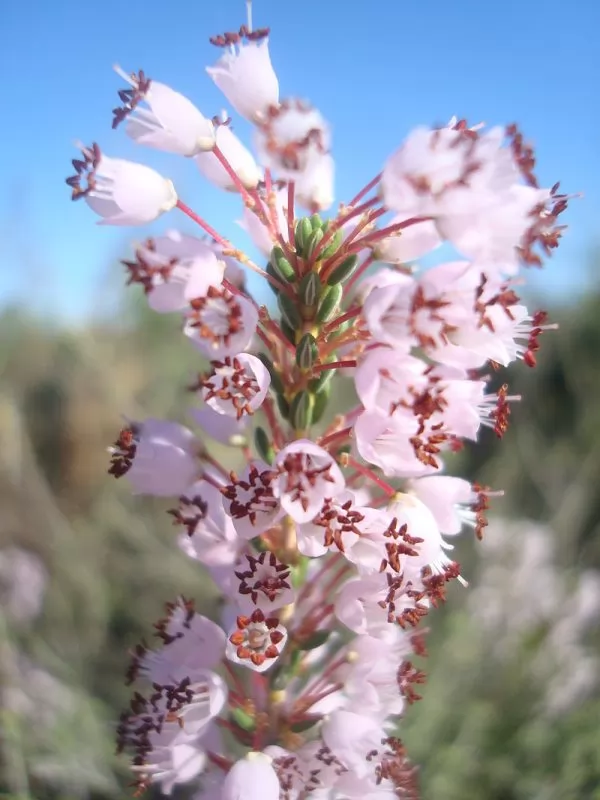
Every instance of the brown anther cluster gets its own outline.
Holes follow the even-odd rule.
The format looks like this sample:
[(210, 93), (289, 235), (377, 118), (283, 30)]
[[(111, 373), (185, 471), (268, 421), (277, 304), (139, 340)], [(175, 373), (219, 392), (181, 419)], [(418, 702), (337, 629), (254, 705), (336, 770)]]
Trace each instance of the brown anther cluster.
[(394, 518), (384, 533), (384, 537), (393, 539), (385, 544), (386, 554), (386, 558), (381, 561), (380, 572), (385, 571), (389, 565), (396, 573), (402, 572), (401, 557), (406, 556), (414, 557), (418, 555), (418, 551), (414, 547), (423, 542), (423, 538), (413, 537), (407, 533), (408, 526), (404, 524), (398, 528), (398, 520)]
[(397, 681), (399, 690), (402, 696), (407, 700), (408, 704), (411, 704), (423, 698), (417, 693), (414, 687), (417, 685), (422, 685), (426, 682), (427, 676), (423, 671), (419, 670), (409, 661), (404, 661), (399, 667), (397, 673)]
[(562, 234), (567, 226), (558, 224), (558, 218), (568, 207), (568, 195), (558, 194), (559, 186), (558, 182), (551, 188), (550, 207), (543, 203), (531, 211), (532, 224), (524, 236), (518, 251), (525, 265), (538, 267), (542, 267), (542, 259), (539, 254), (532, 250), (537, 244), (548, 258), (559, 245)]
[(453, 328), (446, 322), (440, 312), (444, 308), (452, 304), (450, 301), (439, 299), (441, 298), (426, 298), (424, 290), (422, 286), (418, 286), (414, 293), (411, 308), (411, 331), (419, 343), (422, 348), (435, 348), (438, 344), (435, 338), (429, 334), (422, 333), (418, 328), (416, 322), (416, 315), (421, 312), (425, 311), (429, 311), (429, 321), (440, 322), (440, 339), (445, 340)]
[(286, 482), (283, 490), (286, 494), (290, 494), (293, 502), (299, 501), (304, 511), (308, 508), (309, 503), (304, 494), (306, 482), (311, 487), (315, 486), (317, 480), (324, 480), (330, 482), (334, 480), (329, 473), (331, 465), (328, 463), (321, 467), (314, 466), (312, 455), (300, 452), (293, 452), (288, 454), (279, 468), (279, 474), (285, 476)]
[(168, 645), (177, 639), (182, 638), (184, 634), (180, 631), (174, 636), (168, 633), (168, 628), (174, 614), (178, 609), (182, 609), (184, 613), (183, 627), (189, 629), (192, 621), (195, 615), (195, 605), (193, 599), (187, 599), (182, 595), (177, 601), (165, 603), (165, 616), (153, 624), (155, 631), (154, 635), (158, 637), (163, 641), (164, 645)]
[(533, 171), (536, 163), (533, 147), (525, 142), (523, 135), (519, 130), (517, 125), (513, 123), (507, 126), (506, 131), (506, 135), (509, 139), (514, 160), (521, 174), (528, 185), (537, 189), (539, 185)]
[(148, 647), (145, 641), (140, 642), (142, 643), (138, 643), (130, 653), (131, 658), (125, 674), (125, 685), (129, 686), (138, 678), (142, 664), (148, 652)]
[(261, 666), (265, 661), (276, 658), (280, 655), (277, 645), (283, 640), (283, 633), (276, 630), (280, 620), (276, 617), (266, 618), (264, 614), (260, 609), (256, 609), (251, 616), (237, 616), (237, 630), (229, 636), (229, 641), (237, 647), (236, 654), (242, 660), (250, 660), (255, 666)]
[(381, 741), (388, 748), (380, 756), (381, 760), (376, 769), (377, 785), (385, 780), (390, 781), (394, 788), (396, 796), (400, 800), (419, 800), (418, 771), (409, 761), (404, 747), (400, 739), (392, 736)]
[[(253, 413), (250, 403), (260, 389), (259, 385), (253, 374), (247, 372), (246, 368), (238, 358), (228, 356), (223, 361), (211, 361), (212, 372), (200, 376), (196, 384), (190, 387), (192, 391), (206, 390), (204, 397), (205, 402), (215, 398), (231, 402), (236, 411), (236, 417), (239, 421), (245, 414), (249, 415)], [(219, 374), (222, 370), (225, 374)]]
[(490, 488), (474, 483), (472, 489), (477, 494), (477, 498), (471, 509), (476, 513), (476, 526), (475, 531), (476, 537), (480, 542), (483, 538), (483, 533), (488, 524), (486, 513), (489, 509), (489, 494)]
[[(387, 621), (391, 624), (397, 624), (403, 629), (410, 627), (417, 627), (422, 617), (428, 613), (427, 607), (414, 602), (413, 598), (418, 594), (412, 587), (411, 583), (405, 583), (403, 575), (393, 576), (389, 571), (386, 575), (388, 590), (385, 599), (378, 602), (379, 607), (387, 610)], [(406, 603), (399, 612), (400, 601)], [(408, 598), (403, 601), (402, 596)]]
[(127, 473), (131, 467), (136, 454), (137, 446), (137, 438), (138, 432), (133, 425), (121, 430), (117, 439), (111, 449), (111, 458), (108, 473), (117, 478), (121, 477)]
[(339, 506), (335, 504), (328, 498), (324, 503), (321, 511), (312, 523), (324, 528), (324, 537), (323, 546), (328, 547), (335, 545), (341, 553), (345, 552), (343, 537), (345, 533), (354, 533), (360, 537), (361, 533), (359, 525), (364, 519), (364, 515), (352, 508), (352, 499)]
[(494, 421), (494, 431), (498, 438), (502, 438), (508, 428), (509, 419), (511, 412), (510, 405), (507, 399), (508, 385), (504, 384), (497, 392), (497, 401), (496, 408), (489, 414)]
[(441, 450), (441, 445), (448, 440), (447, 434), (442, 431), (443, 427), (443, 421), (431, 427), (431, 432), (426, 438), (422, 437), (426, 429), (425, 421), (420, 418), (420, 425), (416, 435), (410, 438), (410, 442), (413, 448), (415, 455), (419, 461), (426, 465), (438, 468), (439, 464), (435, 456), (439, 454)]
[(523, 357), (524, 362), (530, 367), (535, 367), (537, 363), (536, 353), (540, 348), (539, 337), (543, 330), (543, 326), (547, 321), (548, 316), (547, 312), (541, 310), (534, 313), (532, 324), (532, 328), (529, 336), (527, 349)]
[[(272, 470), (260, 471), (252, 464), (248, 476), (248, 480), (240, 480), (234, 472), (230, 473), (231, 484), (221, 489), (222, 495), (231, 502), (229, 514), (234, 520), (248, 517), (253, 526), (256, 522), (256, 515), (258, 511), (270, 511), (277, 507), (278, 503), (273, 494), (272, 485), (275, 474)], [(250, 497), (240, 502), (240, 495), (244, 495), (250, 492)]]
[[(205, 297), (196, 298), (190, 301), (191, 310), (189, 317), (191, 327), (197, 328), (201, 337), (218, 345), (224, 344), (229, 346), (230, 338), (240, 330), (242, 323), (242, 310), (234, 295), (227, 290), (214, 286), (210, 286)], [(204, 319), (205, 311), (214, 305), (216, 301), (221, 301), (222, 310), (227, 312), (228, 331), (223, 333), (216, 332), (211, 323)]]
[(185, 496), (180, 497), (180, 504), (178, 509), (169, 509), (168, 512), (174, 519), (173, 523), (184, 527), (189, 537), (193, 536), (199, 523), (206, 518), (208, 511), (208, 504), (199, 494), (189, 498)]
[(254, 30), (249, 30), (246, 25), (242, 25), (238, 32), (225, 32), (224, 34), (211, 37), (209, 40), (212, 45), (222, 48), (224, 48), (238, 45), (242, 40), (251, 41), (259, 41), (267, 37), (270, 32), (270, 28), (261, 28)]
[[(96, 174), (101, 158), (101, 152), (97, 143), (93, 143), (90, 148), (84, 148), (82, 151), (83, 159), (73, 159), (72, 164), (75, 170), (76, 174), (66, 179), (66, 183), (72, 188), (71, 200), (76, 200), (86, 196), (96, 188)], [(86, 179), (86, 186), (82, 187), (81, 184), (82, 179)]]
[(460, 575), (460, 564), (453, 562), (444, 566), (442, 573), (433, 573), (430, 567), (424, 567), (422, 571), (422, 580), (424, 587), (424, 591), (419, 593), (418, 600), (422, 600), (426, 597), (434, 608), (438, 607), (446, 601), (446, 585), (449, 581), (457, 579)]
[[(265, 551), (256, 557), (248, 553), (245, 557), (248, 563), (248, 569), (236, 571), (235, 575), (240, 581), (239, 594), (244, 595), (249, 595), (256, 605), (260, 594), (264, 595), (269, 601), (273, 602), (282, 590), (291, 588), (288, 580), (290, 573), (289, 566), (278, 561), (274, 553)], [(265, 571), (265, 566), (272, 571), (271, 575), (256, 578), (257, 574)]]
[(123, 105), (112, 110), (113, 115), (112, 128), (116, 129), (121, 122), (130, 114), (145, 97), (151, 85), (151, 79), (147, 77), (142, 69), (137, 73), (131, 73), (130, 77), (134, 85), (131, 88), (119, 90), (118, 95)]
[(267, 152), (279, 159), (284, 168), (294, 171), (303, 169), (303, 155), (310, 147), (314, 147), (318, 152), (323, 154), (327, 152), (324, 139), (323, 132), (320, 128), (314, 128), (310, 130), (300, 139), (285, 143), (278, 140), (274, 123), (291, 109), (304, 113), (308, 113), (312, 110), (311, 106), (297, 99), (288, 99), (281, 102), (279, 106), (271, 106), (266, 112), (266, 119), (258, 126), (265, 137), (265, 148)]
[(144, 255), (144, 251), (154, 252), (156, 249), (155, 241), (151, 238), (147, 239), (142, 248), (137, 248), (135, 252), (136, 261), (122, 260), (122, 263), (125, 267), (128, 273), (127, 285), (131, 285), (136, 283), (142, 286), (146, 295), (150, 292), (154, 286), (155, 280), (158, 276), (164, 282), (168, 281), (174, 268), (178, 262), (177, 258), (172, 258), (165, 264), (158, 266), (151, 264)]

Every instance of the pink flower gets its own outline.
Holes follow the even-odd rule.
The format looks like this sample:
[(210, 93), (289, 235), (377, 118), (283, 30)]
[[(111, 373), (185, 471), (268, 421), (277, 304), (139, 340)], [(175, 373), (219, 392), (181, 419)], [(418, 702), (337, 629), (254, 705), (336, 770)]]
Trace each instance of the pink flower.
[(238, 583), (238, 589), (236, 601), (243, 613), (251, 614), (258, 606), (267, 615), (294, 602), (295, 593), (291, 585), (290, 572), (290, 567), (280, 562), (272, 552), (264, 551), (257, 555), (245, 554), (236, 566), (235, 573)]
[(190, 304), (191, 310), (187, 313), (184, 333), (203, 354), (212, 361), (238, 354), (249, 345), (255, 332), (258, 320), (258, 313), (254, 304), (241, 295), (235, 295), (226, 288), (211, 286), (206, 294), (193, 299)]
[(275, 488), (276, 472), (265, 464), (259, 461), (252, 461), (239, 476), (233, 476), (232, 481), (224, 490), (224, 504), (226, 511), (232, 519), (238, 535), (244, 539), (249, 540), (261, 534), (277, 522), (284, 515), (279, 502), (275, 495)]
[(261, 360), (254, 356), (244, 353), (240, 353), (233, 357), (227, 357), (222, 361), (212, 361), (212, 372), (201, 381), (200, 393), (204, 401), (216, 412), (239, 419), (246, 415), (250, 415), (259, 409), (267, 394), (270, 384), (270, 375)]
[(181, 548), (187, 555), (210, 567), (227, 565), (232, 567), (238, 557), (240, 543), (231, 518), (225, 512), (222, 492), (210, 482), (201, 479), (189, 487), (179, 501), (179, 507), (170, 512), (177, 523), (185, 529), (178, 540)]
[[(377, 261), (390, 264), (404, 264), (419, 258), (438, 247), (442, 244), (442, 239), (433, 221), (424, 221), (409, 226), (398, 232), (378, 241), (373, 250), (373, 255)], [(390, 221), (390, 226), (403, 222), (406, 218), (406, 214), (399, 214)]]
[(252, 122), (262, 121), (269, 107), (278, 105), (279, 97), (279, 84), (271, 63), (268, 47), (268, 39), (240, 44), (234, 52), (226, 50), (213, 67), (208, 67), (206, 71), (236, 111)]
[(225, 264), (204, 241), (171, 229), (165, 235), (149, 240), (136, 248), (136, 262), (128, 262), (131, 282), (139, 282), (143, 284), (148, 296), (149, 307), (160, 313), (167, 313), (185, 309), (193, 298), (207, 295), (210, 286), (218, 286), (223, 279)]
[(190, 430), (174, 422), (150, 418), (133, 426), (135, 442), (135, 453), (130, 466), (126, 473), (134, 494), (149, 494), (157, 496), (175, 496), (181, 494), (192, 482), (200, 470), (197, 453), (200, 445)]
[(344, 489), (345, 483), (342, 472), (329, 453), (321, 448), (310, 440), (300, 439), (289, 444), (278, 453), (274, 465), (277, 476), (273, 485), (273, 493), (279, 500), (284, 511), (290, 515), (295, 522), (300, 524), (311, 521), (317, 515), (325, 499), (335, 497)]
[[(243, 214), (242, 219), (237, 222), (242, 229), (248, 233), (253, 243), (268, 260), (274, 246), (278, 241), (273, 238), (272, 232), (264, 225), (256, 214), (245, 206), (243, 210)], [(277, 225), (277, 231), (283, 238), (286, 243), (289, 239), (287, 221), (287, 188), (274, 192), (275, 213)], [(266, 206), (266, 202), (262, 204)]]

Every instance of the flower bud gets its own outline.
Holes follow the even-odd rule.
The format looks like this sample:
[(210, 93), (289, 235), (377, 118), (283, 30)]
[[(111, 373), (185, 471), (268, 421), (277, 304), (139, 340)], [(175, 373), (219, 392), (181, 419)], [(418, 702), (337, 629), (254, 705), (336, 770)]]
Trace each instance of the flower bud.
[(310, 219), (308, 218), (302, 218), (296, 223), (295, 232), (295, 243), (298, 253), (302, 255), (304, 252), (306, 244), (313, 231)]
[(288, 402), (282, 394), (276, 394), (276, 400), (279, 412), (282, 418), (287, 420), (289, 418), (290, 410), (290, 406)]
[(324, 323), (330, 321), (335, 315), (338, 310), (343, 294), (343, 285), (339, 284), (330, 287), (323, 294), (320, 301), (317, 312), (316, 319), (317, 323)]
[(324, 260), (333, 256), (337, 253), (343, 241), (344, 235), (342, 228), (338, 228), (329, 242), (323, 249), (320, 255), (320, 259)]
[(261, 459), (263, 459), (266, 463), (271, 464), (274, 458), (275, 453), (267, 433), (262, 427), (258, 426), (255, 430), (254, 440), (256, 449)]
[(326, 223), (325, 223), (317, 212), (310, 217), (311, 226), (313, 231), (323, 228)]
[[(328, 383), (315, 397), (312, 422), (315, 424), (321, 420), (326, 409), (331, 395), (331, 383)], [(331, 370), (327, 372), (335, 372), (335, 370)]]
[(313, 418), (314, 396), (309, 392), (304, 390), (296, 394), (290, 405), (290, 422), (296, 430), (306, 430), (312, 424)]
[(321, 290), (321, 283), (318, 274), (312, 271), (304, 276), (299, 286), (299, 298), (301, 303), (309, 308), (317, 305)]
[(224, 779), (221, 791), (221, 800), (278, 800), (280, 793), (280, 785), (276, 773), (271, 764), (271, 759), (263, 753), (252, 751), (234, 764)]
[(357, 255), (353, 254), (344, 259), (341, 263), (332, 270), (327, 279), (327, 284), (331, 286), (344, 282), (354, 273), (358, 265), (359, 259)]
[(323, 229), (319, 228), (317, 230), (313, 230), (306, 243), (304, 254), (306, 259), (312, 259), (314, 253), (317, 247), (323, 238), (324, 234)]
[(284, 387), (279, 373), (275, 368), (273, 363), (267, 355), (263, 353), (259, 353), (257, 356), (264, 365), (268, 371), (271, 379), (271, 388), (277, 393), (283, 393)]
[(318, 345), (313, 335), (309, 333), (305, 333), (296, 348), (296, 363), (299, 368), (303, 370), (309, 370), (314, 364), (318, 356)]
[(278, 299), (279, 308), (282, 315), (282, 321), (285, 321), (289, 326), (293, 330), (301, 328), (302, 324), (302, 319), (296, 303), (289, 297), (283, 294), (279, 294)]
[(325, 390), (331, 382), (337, 371), (336, 369), (328, 369), (322, 371), (318, 378), (313, 379), (309, 384), (310, 390), (316, 394), (317, 394)]
[(295, 271), (293, 267), (285, 256), (284, 252), (281, 247), (275, 246), (272, 251), (270, 262), (277, 275), (284, 280), (292, 283), (296, 278)]

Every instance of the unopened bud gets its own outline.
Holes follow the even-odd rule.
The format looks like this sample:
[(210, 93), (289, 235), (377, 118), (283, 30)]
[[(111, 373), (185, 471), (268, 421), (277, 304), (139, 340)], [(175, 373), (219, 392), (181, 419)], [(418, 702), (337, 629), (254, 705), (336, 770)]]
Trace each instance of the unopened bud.
[(279, 412), (282, 418), (288, 420), (290, 413), (290, 406), (288, 402), (282, 394), (276, 394), (276, 400)]
[(316, 362), (318, 355), (318, 346), (315, 337), (309, 333), (305, 333), (302, 337), (296, 349), (296, 363), (299, 368), (303, 370), (309, 370)]
[(331, 286), (344, 282), (354, 273), (358, 265), (359, 259), (357, 255), (353, 254), (344, 259), (339, 265), (332, 270), (327, 279), (327, 284)]
[(304, 390), (296, 394), (290, 405), (290, 410), (289, 419), (295, 430), (305, 430), (309, 428), (312, 423), (312, 415), (314, 404), (314, 396), (309, 392)]
[(284, 280), (292, 283), (296, 277), (294, 268), (286, 257), (281, 247), (276, 246), (272, 249), (270, 261), (276, 273)]
[(339, 249), (342, 244), (344, 235), (342, 229), (338, 228), (333, 236), (326, 246), (323, 249), (319, 257), (324, 260), (333, 256)]
[(282, 316), (282, 321), (285, 321), (289, 326), (293, 330), (301, 328), (302, 324), (302, 319), (299, 312), (297, 304), (289, 297), (283, 294), (279, 294), (278, 299), (278, 303)]
[(309, 260), (313, 257), (314, 252), (324, 236), (324, 232), (321, 228), (317, 228), (319, 229), (313, 231), (307, 241), (304, 250), (304, 257)]
[(315, 424), (321, 420), (326, 409), (331, 395), (331, 383), (328, 383), (315, 397), (312, 422)]
[[(266, 271), (268, 275), (275, 279), (280, 280), (280, 276), (274, 268), (271, 262), (267, 262)], [(279, 294), (279, 289), (272, 282), (268, 281), (268, 284), (272, 291), (277, 295)]]
[(313, 307), (317, 305), (321, 290), (321, 282), (317, 273), (312, 271), (304, 276), (299, 286), (298, 292), (300, 301), (304, 306)]
[(258, 426), (255, 430), (254, 438), (256, 450), (261, 458), (268, 464), (272, 464), (275, 454), (274, 450), (268, 435), (262, 427)]
[(323, 228), (325, 223), (317, 212), (310, 217), (311, 226), (313, 231)]
[(233, 722), (240, 728), (245, 731), (252, 732), (255, 728), (255, 721), (253, 717), (241, 708), (237, 707), (232, 709), (230, 715)]
[(309, 238), (312, 234), (313, 230), (310, 219), (305, 217), (301, 219), (296, 223), (295, 232), (295, 243), (296, 249), (300, 255), (304, 255), (305, 248)]
[(271, 389), (277, 393), (282, 393), (284, 389), (283, 383), (279, 374), (270, 358), (265, 353), (256, 354), (268, 371), (271, 379)]
[(343, 287), (341, 284), (329, 287), (322, 295), (318, 308), (315, 320), (319, 323), (324, 323), (330, 321), (336, 314), (340, 305), (343, 293)]
[(310, 381), (309, 386), (310, 390), (316, 394), (317, 394), (327, 388), (333, 379), (337, 371), (336, 369), (328, 369), (322, 371), (318, 378), (316, 378)]

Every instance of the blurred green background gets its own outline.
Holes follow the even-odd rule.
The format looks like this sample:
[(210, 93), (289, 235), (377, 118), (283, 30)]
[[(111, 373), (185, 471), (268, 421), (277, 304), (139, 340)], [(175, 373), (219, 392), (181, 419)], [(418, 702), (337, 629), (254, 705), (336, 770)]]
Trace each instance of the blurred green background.
[[(182, 591), (210, 609), (199, 567), (179, 553), (163, 500), (131, 497), (126, 483), (109, 479), (107, 447), (116, 438), (123, 412), (132, 417), (165, 416), (185, 421), (186, 386), (199, 364), (178, 331), (178, 319), (151, 314), (133, 290), (110, 320), (91, 322), (85, 327), (67, 327), (12, 307), (0, 316), (0, 598), (0, 795), (11, 800), (107, 800), (128, 795), (125, 764), (114, 757), (113, 726), (129, 695), (122, 678), (129, 648), (149, 631), (164, 602)], [(600, 608), (600, 293), (590, 292), (581, 300), (549, 309), (561, 330), (543, 335), (538, 367), (532, 370), (520, 363), (500, 377), (525, 399), (513, 408), (512, 425), (501, 443), (491, 433), (456, 458), (455, 471), (507, 493), (493, 502), (492, 523), (481, 545), (466, 532), (456, 546), (470, 588), (452, 587), (446, 608), (429, 616), (429, 678), (422, 701), (409, 708), (402, 730), (412, 758), (420, 765), (424, 800), (589, 800), (600, 798), (600, 658), (598, 621)]]

